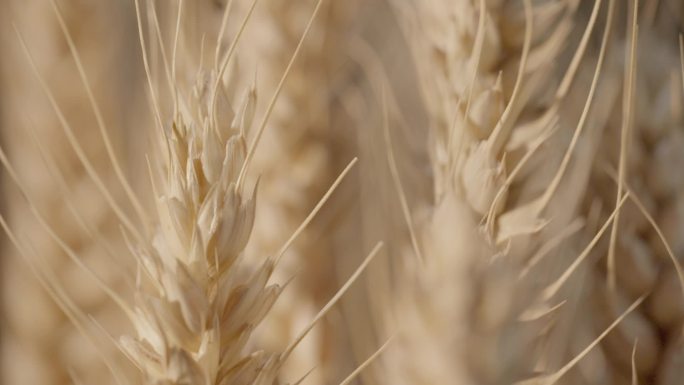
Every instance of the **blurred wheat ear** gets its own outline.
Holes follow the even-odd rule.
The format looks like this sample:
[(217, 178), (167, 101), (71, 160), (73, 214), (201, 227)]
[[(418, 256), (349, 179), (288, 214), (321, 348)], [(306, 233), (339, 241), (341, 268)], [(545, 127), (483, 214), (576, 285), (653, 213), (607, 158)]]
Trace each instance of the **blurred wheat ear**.
[[(257, 207), (254, 235), (246, 253), (257, 258), (276, 253), (290, 233), (308, 213), (336, 178), (340, 164), (345, 165), (354, 154), (343, 150), (337, 143), (340, 133), (335, 131), (332, 112), (336, 80), (346, 77), (345, 56), (345, 39), (350, 35), (359, 4), (355, 1), (324, 3), (307, 39), (306, 45), (292, 68), (254, 160), (254, 168), (260, 175), (260, 201)], [(315, 312), (337, 289), (335, 252), (333, 240), (336, 231), (336, 207), (349, 198), (343, 187), (336, 195), (336, 199), (324, 207), (312, 224), (306, 228), (287, 252), (281, 269), (276, 272), (276, 279), (282, 281), (297, 275), (263, 324), (255, 332), (258, 342), (270, 350), (283, 349)], [(276, 86), (304, 27), (303, 23), (315, 2), (307, 0), (285, 1), (268, 1), (254, 11), (254, 28), (245, 33), (245, 42), (251, 49), (245, 51), (244, 62), (258, 64), (258, 88), (262, 94), (271, 92)], [(304, 384), (340, 381), (350, 368), (350, 359), (345, 352), (344, 325), (328, 318), (313, 331), (283, 370), (283, 375), (292, 378), (294, 373), (305, 372), (315, 361), (317, 369), (308, 376)]]
[[(391, 325), (400, 332), (399, 346), (387, 354), (388, 367), (401, 367), (394, 382), (419, 383), (504, 383), (553, 383), (568, 380), (568, 373), (605, 338), (633, 317), (645, 296), (633, 297), (632, 306), (616, 305), (600, 329), (577, 350), (566, 354), (563, 326), (573, 318), (577, 292), (582, 289), (589, 256), (595, 254), (597, 246), (628, 198), (619, 193), (612, 215), (582, 233), (585, 221), (580, 211), (608, 111), (599, 107), (615, 97), (614, 75), (605, 71), (616, 2), (593, 2), (586, 24), (581, 23), (585, 10), (578, 14), (579, 2), (551, 1), (461, 1), (454, 4), (438, 0), (397, 5), (413, 48), (430, 119), (435, 193), (434, 206), (426, 221), (416, 227), (421, 240), (407, 251), (408, 267), (398, 282), (416, 282), (396, 288), (399, 298)], [(586, 54), (600, 14), (603, 18), (599, 51)], [(425, 352), (418, 360), (415, 351)]]
[[(110, 261), (126, 249), (120, 234), (118, 221), (74, 150), (74, 144), (81, 145), (89, 163), (107, 185), (109, 194), (117, 199), (124, 197), (124, 191), (117, 182), (82, 80), (56, 13), (50, 2), (9, 1), (2, 4), (2, 42), (3, 50), (2, 135), (3, 143), (34, 204), (43, 214), (45, 220), (71, 249), (78, 250), (83, 260), (109, 285), (117, 291), (126, 292), (125, 277), (133, 266), (124, 261), (113, 268)], [(2, 371), (3, 383), (63, 384), (69, 382), (70, 372), (78, 374), (82, 381), (108, 383), (101, 375), (107, 370), (93, 345), (71, 325), (69, 320), (43, 289), (8, 241), (2, 259), (3, 284)], [(139, 120), (134, 89), (121, 86), (135, 84), (136, 73), (127, 65), (127, 53), (136, 43), (128, 33), (112, 33), (125, 23), (129, 10), (119, 4), (88, 4), (72, 1), (60, 2), (60, 11), (78, 49), (95, 99), (102, 108), (100, 112), (109, 123), (122, 129), (110, 132), (112, 149), (127, 164), (124, 156), (131, 147), (129, 137)], [(91, 279), (72, 263), (59, 243), (48, 234), (38, 220), (30, 214), (29, 207), (6, 173), (3, 185), (4, 214), (14, 230), (31, 238), (31, 244), (42, 268), (61, 278), (66, 292), (74, 303), (115, 333), (122, 331), (125, 323), (121, 313)], [(51, 106), (12, 26), (17, 26), (30, 50), (40, 78), (52, 91), (57, 104)], [(72, 126), (76, 141), (69, 141), (58, 113)]]

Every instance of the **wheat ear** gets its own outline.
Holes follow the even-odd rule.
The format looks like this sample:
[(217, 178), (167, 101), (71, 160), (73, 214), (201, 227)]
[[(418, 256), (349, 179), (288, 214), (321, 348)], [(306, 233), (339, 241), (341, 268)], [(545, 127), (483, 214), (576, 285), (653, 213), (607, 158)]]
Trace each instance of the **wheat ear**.
[[(229, 99), (221, 67), (208, 71), (200, 68), (199, 79), (192, 93), (183, 93), (183, 86), (177, 87), (179, 100), (173, 102), (178, 106), (171, 129), (163, 132), (156, 162), (162, 168), (159, 177), (151, 170), (157, 202), (157, 228), (153, 239), (132, 248), (148, 281), (146, 285), (139, 285), (133, 320), (138, 334), (121, 338), (121, 347), (151, 383), (163, 381), (222, 384), (269, 384), (278, 382), (283, 366), (303, 339), (346, 291), (378, 251), (377, 246), (357, 271), (316, 316), (295, 337), (282, 352), (260, 350), (251, 334), (269, 312), (282, 289), (279, 285), (269, 283), (273, 272), (286, 250), (307, 225), (355, 161), (348, 166), (321, 201), (276, 254), (259, 263), (246, 257), (244, 251), (255, 220), (256, 187), (246, 193), (248, 166), (293, 62), (302, 44), (302, 37), (258, 125), (251, 129), (255, 111), (256, 90), (252, 87), (240, 105), (231, 108), (222, 102)], [(221, 111), (229, 115), (236, 110), (230, 124), (215, 114)], [(319, 1), (305, 30), (305, 37), (320, 5)], [(139, 16), (140, 36), (145, 56), (146, 46)], [(158, 101), (154, 87), (150, 85), (150, 94)], [(151, 65), (143, 55), (149, 76)], [(253, 136), (250, 146), (245, 142), (248, 135)], [(251, 10), (242, 21), (247, 24)], [(222, 103), (215, 102), (215, 97), (221, 97)], [(215, 62), (228, 63), (229, 58)], [(179, 64), (185, 59), (179, 55)]]
[[(592, 154), (597, 149), (599, 128), (607, 113), (589, 113), (597, 92), (607, 92), (596, 86), (604, 64), (614, 2), (609, 2), (602, 43), (583, 108), (570, 111), (566, 106), (569, 95), (602, 2), (595, 2), (588, 28), (582, 31), (569, 66), (558, 73), (549, 59), (563, 53), (563, 42), (573, 31), (576, 7), (572, 2), (554, 1), (532, 3), (528, 1), (479, 2), (461, 1), (456, 8), (441, 1), (417, 3), (408, 14), (409, 36), (416, 38), (415, 50), (431, 115), (433, 169), (435, 173), (435, 205), (428, 223), (421, 229), (426, 266), (407, 269), (417, 284), (413, 290), (407, 289), (397, 314), (411, 313), (405, 306), (419, 309), (398, 323), (406, 351), (393, 349), (405, 370), (398, 380), (409, 378), (409, 383), (438, 383), (453, 381), (468, 383), (556, 383), (592, 349), (586, 348), (561, 365), (554, 358), (555, 340), (546, 334), (571, 306), (562, 303), (577, 289), (578, 270), (606, 231), (628, 197), (620, 197), (620, 204), (577, 256), (569, 249), (550, 250), (548, 246), (562, 244), (569, 236), (559, 231), (579, 220), (578, 211), (588, 180)], [(524, 273), (533, 261), (540, 277), (534, 280)], [(572, 134), (569, 143), (553, 135), (559, 128)], [(426, 351), (425, 361), (416, 361), (408, 351)], [(593, 347), (608, 334), (607, 330), (588, 344)], [(531, 354), (517, 355), (515, 350), (526, 345)], [(620, 316), (611, 318), (621, 320), (641, 302), (643, 298)], [(429, 374), (419, 370), (427, 365), (436, 368)], [(535, 371), (554, 373), (543, 376), (533, 375)], [(570, 238), (579, 246), (581, 238)], [(591, 126), (590, 134), (582, 134)]]

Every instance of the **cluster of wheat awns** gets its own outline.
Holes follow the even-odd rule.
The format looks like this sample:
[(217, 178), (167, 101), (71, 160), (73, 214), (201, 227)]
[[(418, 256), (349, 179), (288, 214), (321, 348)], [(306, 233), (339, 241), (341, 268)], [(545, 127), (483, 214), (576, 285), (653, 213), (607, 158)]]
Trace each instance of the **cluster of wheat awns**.
[(684, 165), (684, 3), (673, 0), (203, 0), (91, 2), (72, 0), (7, 0), (0, 5), (0, 43), (7, 59), (0, 63), (0, 158), (4, 171), (0, 225), (4, 231), (2, 267), (1, 382), (11, 384), (93, 383), (206, 385), (279, 384), (680, 384), (684, 379)]

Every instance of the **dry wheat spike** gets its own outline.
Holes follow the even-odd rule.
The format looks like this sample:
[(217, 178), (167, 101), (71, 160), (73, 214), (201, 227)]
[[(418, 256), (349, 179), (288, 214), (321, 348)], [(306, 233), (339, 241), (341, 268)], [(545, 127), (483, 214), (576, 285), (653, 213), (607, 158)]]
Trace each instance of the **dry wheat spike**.
[[(600, 224), (589, 237), (576, 236), (589, 219), (578, 215), (607, 112), (591, 108), (598, 101), (616, 94), (609, 78), (601, 79), (616, 2), (594, 2), (588, 24), (579, 28), (577, 13), (579, 1), (459, 1), (454, 3), (438, 0), (398, 6), (413, 44), (430, 118), (435, 192), (434, 208), (427, 221), (416, 229), (421, 242), (414, 243), (406, 274), (402, 281), (412, 283), (400, 289), (393, 327), (400, 333), (399, 347), (388, 352), (387, 361), (404, 369), (391, 381), (413, 383), (501, 383), (556, 383), (644, 299), (640, 297), (629, 307), (618, 307), (601, 335), (589, 338), (576, 355), (557, 360), (555, 354), (557, 325), (572, 318), (576, 290), (580, 289), (586, 260), (628, 196), (621, 196), (613, 214)], [(577, 71), (586, 53), (586, 43), (593, 33), (600, 9), (606, 21), (600, 39), (600, 47), (585, 76)], [(576, 42), (568, 50), (566, 41), (577, 34)], [(579, 91), (572, 86), (577, 78), (583, 81)], [(425, 352), (417, 360), (416, 351)]]

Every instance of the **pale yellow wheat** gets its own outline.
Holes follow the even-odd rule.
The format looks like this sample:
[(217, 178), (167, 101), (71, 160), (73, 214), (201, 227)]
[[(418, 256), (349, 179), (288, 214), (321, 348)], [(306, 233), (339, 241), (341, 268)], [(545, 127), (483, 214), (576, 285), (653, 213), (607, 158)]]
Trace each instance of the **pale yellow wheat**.
[[(434, 207), (426, 222), (417, 229), (422, 241), (413, 254), (423, 254), (423, 263), (415, 258), (408, 265), (404, 281), (411, 283), (400, 288), (394, 326), (399, 334), (398, 348), (388, 351), (389, 361), (404, 368), (390, 381), (416, 383), (512, 383), (528, 379), (530, 383), (557, 383), (600, 339), (589, 339), (576, 356), (555, 358), (557, 323), (570, 318), (575, 305), (573, 293), (581, 288), (583, 263), (615, 215), (592, 229), (597, 237), (576, 237), (585, 220), (578, 213), (598, 143), (601, 125), (608, 112), (590, 110), (595, 99), (610, 98), (613, 87), (597, 83), (605, 63), (607, 34), (600, 35), (601, 50), (591, 65), (580, 92), (571, 87), (577, 74), (575, 64), (581, 61), (585, 53), (585, 41), (593, 31), (593, 21), (585, 28), (575, 29), (576, 1), (461, 1), (454, 3), (437, 1), (421, 2), (403, 9), (421, 77), (430, 118), (435, 192)], [(566, 55), (573, 59), (557, 68), (553, 61), (564, 52), (565, 42), (573, 33), (580, 36)], [(643, 298), (630, 307), (619, 307), (606, 327), (614, 328)], [(612, 18), (614, 1), (604, 2), (609, 22)], [(602, 2), (595, 2), (591, 20), (595, 20)], [(570, 98), (579, 93), (579, 103), (569, 103)]]

